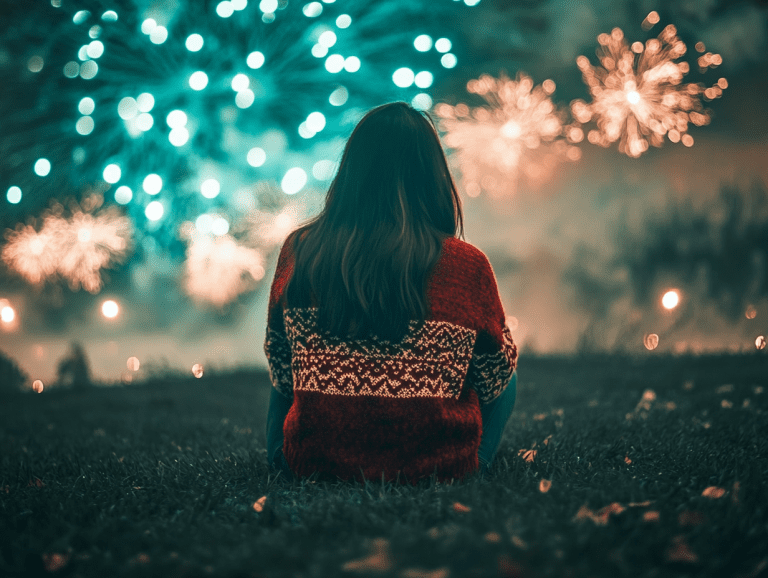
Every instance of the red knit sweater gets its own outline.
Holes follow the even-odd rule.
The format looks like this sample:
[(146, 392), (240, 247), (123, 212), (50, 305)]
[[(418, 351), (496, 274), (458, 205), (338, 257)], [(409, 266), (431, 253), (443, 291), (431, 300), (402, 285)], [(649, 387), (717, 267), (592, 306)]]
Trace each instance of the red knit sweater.
[(508, 385), (517, 362), (517, 348), (506, 325), (494, 273), (485, 253), (458, 238), (448, 238), (443, 243), (441, 255), (429, 281), (428, 298), (431, 313), (424, 324), (412, 320), (408, 334), (399, 344), (374, 339), (345, 341), (323, 336), (317, 327), (317, 308), (282, 308), (280, 300), (294, 267), (288, 244), (282, 246), (270, 295), (265, 349), (273, 386), (293, 402), (284, 424), (284, 455), (294, 474), (307, 477), (317, 470), (321, 479), (376, 479), (399, 480), (415, 484), (418, 479), (436, 473), (439, 481), (462, 477), (478, 469), (478, 452), (482, 431), (480, 405), (496, 399)]

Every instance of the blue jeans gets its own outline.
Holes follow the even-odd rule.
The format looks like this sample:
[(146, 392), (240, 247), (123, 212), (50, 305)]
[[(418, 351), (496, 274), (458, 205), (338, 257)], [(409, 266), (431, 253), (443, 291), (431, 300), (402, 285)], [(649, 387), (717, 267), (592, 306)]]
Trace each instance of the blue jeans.
[[(496, 455), (504, 429), (515, 405), (517, 385), (517, 369), (513, 374), (507, 387), (500, 396), (488, 404), (480, 405), (483, 429), (478, 454), (481, 467), (490, 467)], [(284, 421), (292, 404), (290, 400), (278, 392), (276, 388), (271, 387), (266, 429), (268, 465), (283, 472), (284, 476), (290, 479), (294, 477), (282, 451), (284, 439), (283, 427)]]

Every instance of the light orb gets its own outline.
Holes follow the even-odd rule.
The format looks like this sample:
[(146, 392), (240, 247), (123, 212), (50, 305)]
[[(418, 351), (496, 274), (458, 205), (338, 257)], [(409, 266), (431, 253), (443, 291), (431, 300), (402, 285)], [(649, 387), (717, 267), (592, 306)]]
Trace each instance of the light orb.
[(90, 115), (94, 112), (95, 108), (95, 103), (93, 99), (89, 97), (84, 97), (86, 98), (81, 99), (78, 105), (78, 111), (83, 115)]
[(32, 389), (37, 393), (42, 393), (44, 388), (44, 383), (40, 380), (35, 380), (32, 385)]
[(255, 147), (250, 149), (247, 155), (247, 160), (248, 164), (255, 168), (261, 166), (265, 163), (266, 159), (266, 153), (261, 147)]
[(411, 86), (414, 82), (415, 78), (414, 72), (410, 68), (404, 67), (396, 70), (393, 74), (392, 79), (395, 85), (402, 88), (406, 88)]
[(117, 183), (121, 178), (121, 168), (116, 164), (110, 164), (103, 170), (103, 176), (104, 180), (108, 183), (113, 184)]
[(16, 317), (14, 309), (9, 305), (4, 305), (0, 310), (0, 320), (5, 323), (12, 323)]
[(44, 158), (39, 158), (36, 162), (34, 166), (34, 171), (38, 176), (43, 177), (47, 176), (50, 172), (51, 168), (51, 164), (49, 160)]
[(202, 71), (196, 71), (190, 76), (189, 81), (189, 85), (193, 90), (198, 91), (205, 89), (208, 84), (208, 77), (206, 73)]
[(191, 52), (198, 52), (203, 48), (204, 44), (204, 38), (200, 34), (194, 33), (187, 37), (185, 44), (186, 48)]
[(435, 43), (435, 48), (438, 52), (442, 53), (446, 53), (452, 49), (452, 45), (451, 41), (447, 38), (439, 38)]
[(433, 42), (432, 38), (426, 34), (422, 34), (417, 37), (414, 41), (414, 46), (417, 51), (422, 52), (427, 52), (432, 48)]
[(662, 304), (665, 309), (670, 310), (674, 309), (679, 304), (680, 298), (678, 291), (674, 290), (670, 290), (665, 292), (662, 298)]
[(14, 204), (19, 203), (22, 197), (22, 190), (17, 186), (11, 186), (8, 190), (6, 196), (9, 203)]
[(114, 196), (115, 200), (118, 204), (124, 205), (128, 203), (132, 200), (133, 194), (131, 188), (127, 186), (123, 185), (118, 188), (115, 192)]
[(203, 367), (201, 364), (197, 363), (192, 366), (192, 371), (193, 375), (197, 378), (201, 378), (203, 375)]
[(159, 175), (155, 174), (150, 174), (145, 177), (142, 185), (144, 190), (147, 194), (154, 195), (158, 194), (162, 189), (163, 183), (162, 179)]
[(108, 319), (112, 319), (116, 318), (119, 313), (119, 307), (117, 303), (113, 300), (107, 300), (103, 302), (101, 309), (103, 316)]
[(253, 69), (257, 69), (261, 67), (265, 62), (265, 58), (263, 54), (259, 51), (254, 51), (248, 55), (246, 62), (249, 68)]
[(164, 208), (162, 204), (158, 201), (151, 201), (145, 209), (145, 214), (147, 218), (151, 221), (156, 221), (163, 217), (164, 212)]
[(127, 368), (132, 371), (138, 371), (140, 367), (140, 362), (138, 358), (134, 356), (131, 357), (127, 359)]
[(286, 172), (281, 182), (281, 187), (284, 192), (289, 195), (298, 193), (307, 183), (307, 175), (305, 171), (298, 167), (293, 167)]
[(214, 179), (206, 179), (201, 185), (201, 193), (205, 198), (212, 199), (216, 197), (220, 192), (220, 184), (218, 180)]

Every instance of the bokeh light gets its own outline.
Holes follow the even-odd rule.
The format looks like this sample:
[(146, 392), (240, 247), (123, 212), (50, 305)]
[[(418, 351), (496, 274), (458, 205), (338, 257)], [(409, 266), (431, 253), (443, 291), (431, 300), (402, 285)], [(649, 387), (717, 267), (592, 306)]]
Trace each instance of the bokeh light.
[(203, 372), (203, 367), (200, 363), (195, 363), (192, 367), (192, 371), (193, 375), (197, 378), (202, 378), (204, 371)]
[(679, 304), (680, 298), (678, 291), (674, 290), (668, 290), (662, 297), (662, 304), (665, 309), (670, 310), (675, 308)]
[(205, 198), (212, 199), (216, 197), (220, 192), (221, 187), (219, 181), (215, 179), (211, 178), (204, 181), (201, 185), (200, 189), (201, 193)]
[(263, 65), (265, 61), (265, 57), (263, 53), (259, 51), (254, 51), (249, 54), (246, 61), (248, 67), (252, 69), (259, 69)]
[(247, 155), (247, 161), (250, 166), (255, 167), (260, 167), (265, 163), (266, 159), (266, 153), (261, 147), (255, 147), (250, 149)]
[(281, 188), (286, 194), (291, 195), (298, 193), (307, 183), (307, 175), (305, 171), (298, 167), (293, 167), (286, 172), (281, 182)]
[(140, 366), (140, 362), (138, 358), (134, 356), (128, 358), (127, 363), (127, 368), (131, 371), (135, 372), (139, 370)]
[(186, 48), (191, 52), (198, 52), (203, 48), (204, 44), (204, 38), (200, 34), (194, 33), (187, 37), (185, 44)]
[(766, 345), (766, 340), (765, 336), (761, 335), (756, 338), (755, 345), (758, 350), (761, 350), (765, 349)]
[(402, 88), (406, 88), (411, 86), (415, 80), (415, 76), (413, 71), (410, 68), (405, 67), (398, 69), (393, 73), (392, 78), (395, 85)]
[(89, 97), (85, 97), (81, 99), (78, 105), (78, 111), (83, 115), (90, 115), (94, 112), (95, 108), (95, 103), (93, 99)]
[(656, 333), (645, 334), (644, 341), (644, 345), (649, 351), (656, 349), (659, 343), (659, 337)]
[(6, 197), (8, 202), (12, 204), (16, 204), (20, 202), (22, 197), (22, 191), (20, 187), (16, 186), (12, 186), (7, 190)]
[(133, 193), (130, 187), (123, 185), (118, 188), (115, 192), (115, 201), (121, 205), (125, 205), (129, 203), (132, 199)]
[(426, 34), (422, 34), (417, 37), (414, 41), (414, 46), (417, 51), (421, 52), (425, 52), (429, 51), (432, 47), (433, 43), (431, 36)]
[(120, 181), (122, 172), (120, 167), (116, 164), (110, 164), (103, 170), (103, 178), (107, 183), (114, 184)]
[(35, 174), (41, 177), (46, 177), (50, 172), (51, 168), (51, 164), (49, 160), (44, 158), (40, 158), (35, 162), (34, 169)]
[(149, 174), (144, 178), (142, 186), (145, 192), (150, 195), (156, 195), (162, 190), (163, 184), (162, 178), (156, 174)]
[(119, 313), (119, 307), (117, 303), (113, 300), (105, 300), (102, 304), (101, 308), (102, 314), (105, 318), (109, 319), (113, 319), (117, 317)]
[(4, 323), (8, 324), (13, 322), (16, 317), (15, 309), (14, 311), (13, 307), (7, 304), (2, 304), (0, 307), (0, 320)]
[(145, 214), (147, 218), (151, 221), (156, 221), (162, 218), (164, 212), (164, 208), (161, 202), (157, 201), (151, 201), (145, 209)]
[(208, 77), (206, 73), (202, 71), (196, 71), (190, 76), (189, 81), (189, 85), (193, 90), (198, 91), (205, 89), (209, 82)]
[(32, 387), (33, 391), (37, 393), (42, 393), (44, 389), (44, 385), (42, 381), (38, 379), (33, 382)]
[(441, 38), (436, 41), (434, 45), (436, 50), (441, 53), (446, 53), (450, 51), (452, 47), (452, 44), (450, 40), (446, 38)]

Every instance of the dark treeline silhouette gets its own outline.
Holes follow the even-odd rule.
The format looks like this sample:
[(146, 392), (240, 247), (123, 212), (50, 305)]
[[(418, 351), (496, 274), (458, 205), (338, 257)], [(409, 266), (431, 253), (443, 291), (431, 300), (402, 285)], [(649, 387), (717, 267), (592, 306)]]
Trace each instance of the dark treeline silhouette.
[(28, 377), (20, 368), (14, 360), (0, 350), (0, 394), (20, 391), (26, 385), (31, 385)]
[(80, 343), (76, 342), (72, 342), (70, 346), (70, 351), (58, 361), (57, 372), (57, 385), (69, 386), (75, 388), (84, 388), (92, 385), (90, 367), (89, 362), (84, 349)]

